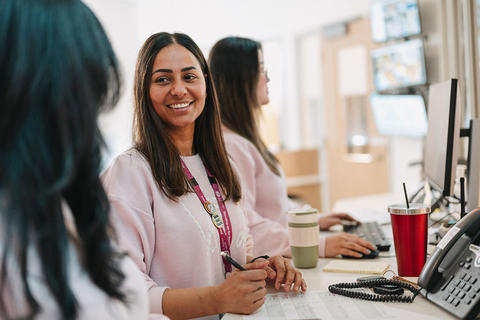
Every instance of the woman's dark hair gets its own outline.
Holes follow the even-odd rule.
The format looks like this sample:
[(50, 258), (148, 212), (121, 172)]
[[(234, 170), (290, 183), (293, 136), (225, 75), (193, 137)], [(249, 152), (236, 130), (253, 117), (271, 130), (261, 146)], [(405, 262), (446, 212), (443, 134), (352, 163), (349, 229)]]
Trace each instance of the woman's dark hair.
[(226, 127), (252, 142), (255, 146), (272, 172), (279, 176), (278, 161), (276, 158), (268, 149), (262, 140), (260, 136), (257, 123), (257, 119), (260, 111), (260, 106), (257, 100), (257, 85), (260, 73), (259, 52), (262, 48), (260, 43), (250, 39), (238, 37), (228, 37), (218, 41), (214, 46), (210, 52), (209, 59), (209, 63), (218, 96), (222, 121)]
[(34, 299), (28, 280), (29, 250), (34, 249), (39, 261), (46, 286), (52, 295), (64, 319), (75, 319), (78, 313), (78, 305), (69, 280), (69, 238), (73, 235), (66, 227), (61, 204), (67, 203), (71, 210), (78, 240), (80, 262), (94, 284), (111, 297), (126, 302), (126, 295), (119, 290), (125, 276), (119, 268), (120, 255), (113, 250), (109, 235), (109, 203), (100, 181), (102, 138), (96, 120), (102, 106), (113, 106), (119, 98), (120, 78), (116, 58), (103, 28), (91, 10), (78, 0), (1, 0), (0, 5), (0, 106), (0, 236), (3, 243), (0, 270), (0, 318), (10, 318), (7, 302), (2, 294), (8, 293), (8, 264), (13, 260), (18, 267), (24, 297), (30, 314), (26, 318), (34, 318), (41, 310), (40, 304)]
[(137, 60), (134, 85), (134, 99), (135, 103), (134, 122), (134, 136), (135, 146), (145, 157), (149, 163), (154, 177), (157, 183), (166, 196), (173, 200), (186, 193), (192, 191), (187, 179), (182, 170), (179, 153), (166, 130), (166, 126), (156, 112), (153, 106), (150, 96), (150, 88), (154, 61), (158, 53), (164, 48), (175, 43), (182, 46), (192, 53), (199, 63), (206, 82), (206, 97), (204, 110), (195, 122), (195, 132), (193, 144), (193, 149), (198, 153), (207, 169), (215, 176), (227, 199), (239, 200), (241, 196), (240, 186), (228, 159), (223, 139), (219, 109), (215, 90), (207, 63), (201, 51), (192, 39), (185, 34), (160, 32), (150, 36), (145, 42), (140, 50)]

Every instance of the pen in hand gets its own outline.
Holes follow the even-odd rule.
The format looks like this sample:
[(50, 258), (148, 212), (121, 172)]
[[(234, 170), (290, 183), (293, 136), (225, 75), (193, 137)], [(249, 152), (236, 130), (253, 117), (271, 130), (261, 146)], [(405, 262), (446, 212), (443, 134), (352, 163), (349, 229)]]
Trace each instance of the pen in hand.
[(228, 254), (228, 252), (224, 251), (222, 251), (221, 254), (222, 257), (224, 258), (240, 271), (244, 271), (247, 270), (243, 267)]

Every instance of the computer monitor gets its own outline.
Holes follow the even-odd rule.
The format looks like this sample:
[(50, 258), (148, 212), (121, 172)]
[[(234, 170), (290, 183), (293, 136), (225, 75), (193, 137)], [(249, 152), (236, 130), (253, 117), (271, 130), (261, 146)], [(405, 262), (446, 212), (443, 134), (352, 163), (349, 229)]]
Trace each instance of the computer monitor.
[(375, 2), (371, 7), (371, 12), (370, 16), (371, 20), (371, 25), (372, 37), (375, 42), (380, 42), (420, 34), (421, 30), (420, 18), (417, 0), (381, 0)]
[(467, 191), (467, 200), (466, 212), (469, 212), (475, 209), (480, 207), (480, 119), (472, 119), (470, 122), (469, 147), (468, 162)]
[(424, 137), (427, 132), (427, 118), (424, 100), (421, 95), (387, 95), (371, 94), (370, 99), (371, 105), (378, 133), (389, 136)]
[(441, 192), (443, 196), (449, 196), (453, 195), (456, 172), (456, 168), (459, 155), (461, 108), (459, 98), (460, 97), (458, 83), (458, 79), (453, 79), (440, 83), (431, 85), (429, 90), (428, 113), (428, 129), (425, 143), (424, 170), (425, 177), (431, 187), (436, 190)]
[(427, 80), (423, 43), (421, 39), (414, 39), (397, 44), (376, 49), (371, 51), (371, 55), (373, 68), (374, 84), (377, 91), (381, 91), (418, 85), (426, 84)]

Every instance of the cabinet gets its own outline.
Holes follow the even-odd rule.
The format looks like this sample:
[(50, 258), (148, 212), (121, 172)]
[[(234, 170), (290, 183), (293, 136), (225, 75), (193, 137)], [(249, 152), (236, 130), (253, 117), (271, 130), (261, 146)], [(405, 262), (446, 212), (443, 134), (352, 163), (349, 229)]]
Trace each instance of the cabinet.
[(320, 168), (321, 166), (320, 149), (301, 149), (303, 150), (291, 151), (280, 151), (275, 154), (279, 161), (285, 173), (287, 186), (289, 195), (297, 197), (320, 211), (324, 211), (323, 205), (324, 205), (322, 189), (324, 182)]

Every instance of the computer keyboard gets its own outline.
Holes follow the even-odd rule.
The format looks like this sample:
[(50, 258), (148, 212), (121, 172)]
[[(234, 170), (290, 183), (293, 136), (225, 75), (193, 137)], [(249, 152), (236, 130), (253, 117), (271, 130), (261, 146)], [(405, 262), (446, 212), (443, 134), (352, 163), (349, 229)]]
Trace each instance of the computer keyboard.
[(344, 225), (344, 232), (351, 233), (349, 234), (354, 234), (364, 239), (377, 246), (377, 251), (387, 251), (390, 249), (391, 243), (385, 236), (380, 225), (375, 221), (370, 222), (362, 222), (361, 224), (353, 225)]

